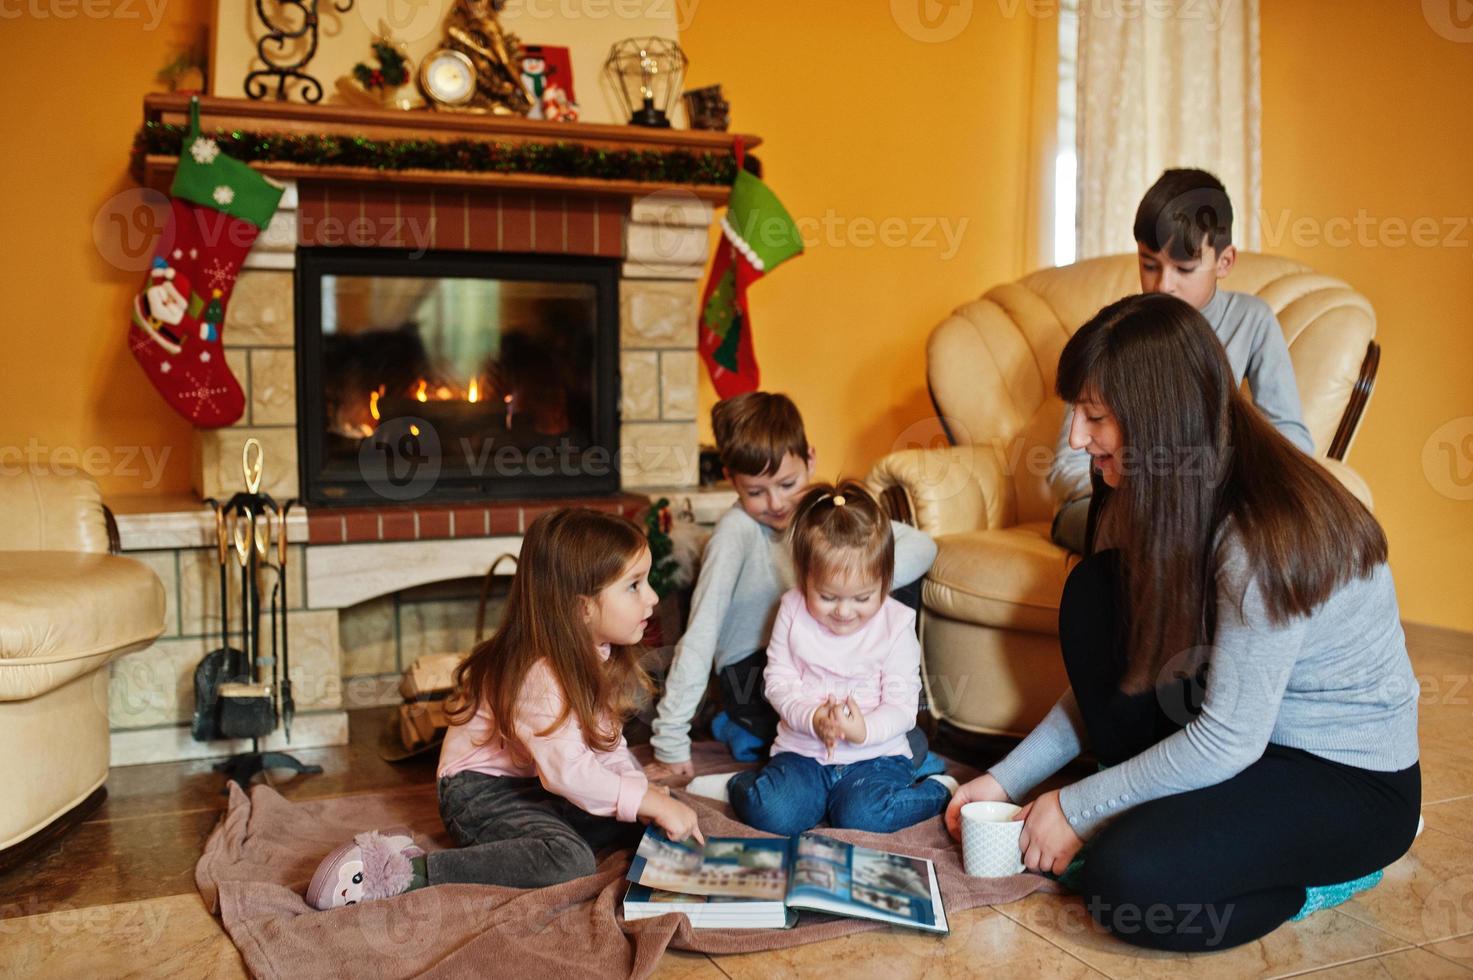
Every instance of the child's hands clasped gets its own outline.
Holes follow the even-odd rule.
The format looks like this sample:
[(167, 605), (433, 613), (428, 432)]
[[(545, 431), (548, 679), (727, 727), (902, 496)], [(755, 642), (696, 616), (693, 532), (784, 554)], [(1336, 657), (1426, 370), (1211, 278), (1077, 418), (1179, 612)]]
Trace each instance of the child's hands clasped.
[(843, 701), (837, 701), (832, 695), (814, 712), (812, 726), (815, 734), (828, 746), (830, 757), (835, 746), (842, 740), (854, 744), (862, 744), (867, 736), (867, 727), (864, 716), (852, 694)]

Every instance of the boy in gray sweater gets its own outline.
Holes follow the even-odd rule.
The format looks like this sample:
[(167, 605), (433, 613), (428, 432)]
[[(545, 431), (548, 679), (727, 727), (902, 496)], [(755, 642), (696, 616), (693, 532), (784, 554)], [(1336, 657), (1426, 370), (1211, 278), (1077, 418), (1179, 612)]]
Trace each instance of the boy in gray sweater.
[[(1216, 289), (1235, 264), (1236, 250), (1231, 241), (1232, 206), (1225, 189), (1217, 177), (1198, 169), (1168, 169), (1144, 195), (1136, 213), (1134, 233), (1138, 246), (1141, 292), (1171, 294), (1197, 307), (1222, 342), (1237, 382), (1248, 379), (1255, 405), (1281, 433), (1306, 454), (1313, 455), (1315, 446), (1303, 422), (1300, 398), (1282, 329), (1269, 306), (1258, 297)], [(1091, 490), (1089, 453), (1069, 446), (1073, 407), (1066, 410), (1048, 480), (1059, 507), (1053, 525), (1054, 542), (1083, 554)]]
[[(762, 758), (776, 733), (777, 716), (764, 697), (765, 650), (781, 596), (793, 586), (793, 573), (785, 533), (803, 493), (811, 481), (817, 453), (809, 446), (799, 411), (785, 395), (754, 391), (721, 401), (712, 409), (713, 428), (725, 473), (737, 491), (738, 503), (719, 520), (704, 553), (685, 633), (679, 641), (653, 724), (651, 742), (657, 762), (646, 770), (652, 779), (692, 775), (690, 727), (714, 668), (718, 678), (724, 710), (713, 723), (713, 733), (744, 757)], [(927, 535), (915, 528), (892, 522), (895, 548), (895, 586), (904, 585), (923, 577), (934, 559), (937, 547)]]

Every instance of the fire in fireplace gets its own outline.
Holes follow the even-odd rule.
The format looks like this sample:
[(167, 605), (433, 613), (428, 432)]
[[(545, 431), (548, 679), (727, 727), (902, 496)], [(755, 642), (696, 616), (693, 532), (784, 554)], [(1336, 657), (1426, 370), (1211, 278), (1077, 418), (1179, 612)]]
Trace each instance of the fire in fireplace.
[(468, 253), (416, 253), (387, 249), (303, 248), (297, 253), (299, 430), (302, 486), (310, 504), (356, 504), (423, 499), (443, 501), (508, 497), (588, 495), (618, 492), (617, 356), (618, 346), (617, 260)]

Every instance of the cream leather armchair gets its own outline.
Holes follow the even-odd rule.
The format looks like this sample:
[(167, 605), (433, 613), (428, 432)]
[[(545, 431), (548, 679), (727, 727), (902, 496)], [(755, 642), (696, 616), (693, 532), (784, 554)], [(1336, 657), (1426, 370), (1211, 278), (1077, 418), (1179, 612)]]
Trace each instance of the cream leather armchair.
[(109, 764), (108, 664), (115, 657), (147, 646), (164, 631), (165, 588), (151, 569), (136, 561), (109, 553), (116, 545), (97, 487), (89, 478), (25, 474), (0, 476), (0, 742), (7, 762), (5, 791), (0, 796), (0, 861), (8, 864), (28, 849), (19, 846), (55, 824), (67, 825), (102, 801)]
[[(928, 385), (952, 445), (899, 451), (879, 461), (868, 480), (895, 516), (917, 525), (937, 539), (938, 556), (922, 588), (923, 675), (933, 716), (963, 729), (996, 734), (1026, 735), (1067, 686), (1057, 642), (1057, 606), (1067, 575), (1079, 558), (1052, 543), (1050, 531), (1055, 505), (1046, 480), (1065, 405), (1052, 393), (1059, 355), (1069, 336), (1104, 305), (1140, 290), (1135, 256), (1123, 254), (1040, 271), (1000, 287), (959, 308), (931, 333), (927, 347)], [(1289, 260), (1242, 252), (1223, 288), (1261, 296), (1280, 318), (1293, 362), (1307, 425), (1322, 462), (1369, 506), (1370, 494), (1363, 480), (1343, 462), (1369, 398), (1379, 358), (1374, 313), (1367, 300), (1342, 283)]]

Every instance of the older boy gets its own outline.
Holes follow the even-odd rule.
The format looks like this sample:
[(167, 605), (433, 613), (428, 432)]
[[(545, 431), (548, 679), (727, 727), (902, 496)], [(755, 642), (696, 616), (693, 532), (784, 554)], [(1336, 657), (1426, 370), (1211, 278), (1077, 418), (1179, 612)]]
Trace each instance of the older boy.
[[(1168, 169), (1147, 192), (1138, 206), (1134, 227), (1142, 293), (1167, 293), (1190, 303), (1201, 312), (1223, 344), (1236, 379), (1249, 382), (1255, 404), (1286, 438), (1307, 454), (1314, 454), (1314, 444), (1303, 422), (1299, 394), (1282, 329), (1269, 306), (1256, 296), (1217, 289), (1217, 282), (1227, 276), (1236, 261), (1236, 250), (1231, 240), (1232, 206), (1223, 184), (1211, 174), (1197, 169)], [(1069, 447), (1073, 407), (1064, 416), (1048, 481), (1060, 506), (1051, 530), (1054, 542), (1083, 553), (1091, 490), (1089, 453)]]
[[(776, 735), (777, 715), (764, 698), (765, 650), (781, 595), (792, 586), (793, 574), (784, 534), (813, 472), (817, 454), (807, 441), (801, 416), (792, 401), (783, 394), (751, 392), (721, 401), (712, 410), (712, 424), (725, 473), (737, 491), (738, 503), (719, 520), (704, 553), (686, 631), (678, 644), (653, 725), (651, 742), (658, 765), (648, 770), (653, 778), (692, 775), (689, 728), (714, 668), (718, 676), (724, 710), (713, 723), (713, 732), (744, 760), (757, 760)], [(927, 534), (895, 522), (895, 585), (905, 585), (925, 575), (937, 551)]]

